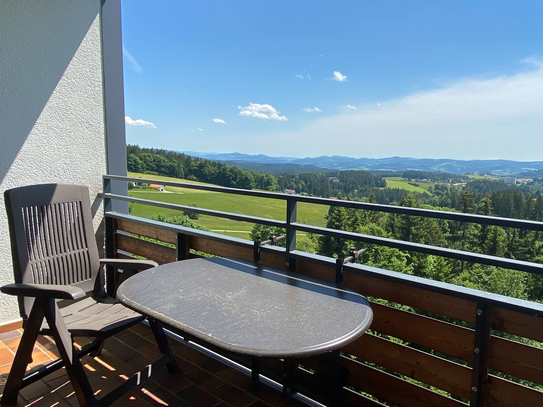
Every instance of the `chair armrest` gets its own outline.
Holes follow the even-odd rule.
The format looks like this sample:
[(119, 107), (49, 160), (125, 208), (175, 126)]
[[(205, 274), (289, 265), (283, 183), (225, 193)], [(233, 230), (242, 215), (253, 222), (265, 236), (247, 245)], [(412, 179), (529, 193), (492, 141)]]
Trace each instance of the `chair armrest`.
[(157, 267), (158, 263), (150, 260), (122, 259), (100, 259), (100, 264), (101, 266), (105, 265), (109, 265), (118, 268), (123, 269), (127, 269), (136, 271), (140, 271), (148, 269), (153, 267)]
[(86, 296), (85, 291), (78, 287), (67, 285), (34, 284), (24, 283), (13, 283), (0, 287), (0, 292), (10, 295), (14, 295), (32, 297), (63, 299), (74, 300)]

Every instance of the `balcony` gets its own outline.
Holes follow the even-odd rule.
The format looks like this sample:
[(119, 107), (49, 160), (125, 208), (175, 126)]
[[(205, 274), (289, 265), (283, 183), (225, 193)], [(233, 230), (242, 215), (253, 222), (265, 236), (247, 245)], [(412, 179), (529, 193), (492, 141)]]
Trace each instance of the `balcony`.
[[(370, 331), (342, 349), (341, 363), (349, 372), (342, 396), (346, 405), (361, 406), (534, 406), (543, 406), (543, 349), (539, 346), (543, 339), (543, 305), (354, 263), (344, 263), (339, 260), (296, 250), (296, 232), (309, 232), (450, 258), (538, 274), (543, 273), (543, 265), (311, 226), (297, 221), (297, 204), (331, 205), (327, 199), (161, 181), (165, 185), (285, 201), (285, 220), (276, 220), (154, 201), (145, 201), (108, 192), (111, 181), (143, 181), (139, 179), (109, 175), (105, 177), (106, 247), (110, 257), (138, 256), (164, 263), (207, 255), (253, 260), (257, 258), (263, 264), (332, 282), (342, 280), (341, 284), (362, 294), (371, 300), (374, 318)], [(249, 361), (216, 354), (189, 341), (177, 337), (171, 339), (182, 369), (188, 366), (198, 372), (194, 381), (187, 370), (174, 381), (165, 374), (134, 392), (126, 402), (159, 405), (215, 405), (222, 401), (229, 405), (297, 405), (303, 403), (325, 402), (323, 396), (312, 383), (312, 373), (319, 362), (317, 357), (298, 359), (293, 381), (298, 392), (292, 400), (284, 401), (278, 388), (283, 369), (281, 360), (266, 361), (261, 368), (267, 383), (258, 390), (250, 390)], [(215, 216), (234, 220), (286, 228), (286, 248), (256, 244), (251, 241), (137, 217), (108, 210), (111, 201), (126, 201)], [(334, 200), (332, 205), (368, 210), (541, 231), (543, 224), (536, 222)], [(123, 368), (146, 356), (149, 334), (148, 328), (142, 325), (124, 336), (117, 336), (105, 351), (106, 363), (115, 368), (114, 379), (118, 381)], [(26, 400), (52, 393), (53, 386), (47, 382), (45, 387), (32, 390)], [(88, 363), (92, 368), (104, 373), (104, 365), (89, 358)], [(191, 401), (186, 398), (192, 390), (200, 395)], [(97, 385), (109, 376), (105, 374), (94, 380)], [(208, 396), (212, 402), (202, 404)], [(130, 359), (134, 351), (140, 355)]]

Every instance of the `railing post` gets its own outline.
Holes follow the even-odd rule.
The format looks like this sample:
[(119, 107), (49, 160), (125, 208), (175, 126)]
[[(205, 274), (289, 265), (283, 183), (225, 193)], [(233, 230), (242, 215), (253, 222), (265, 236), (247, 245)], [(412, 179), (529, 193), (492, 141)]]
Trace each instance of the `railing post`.
[(286, 264), (289, 271), (295, 271), (295, 258), (291, 257), (290, 254), (291, 252), (296, 250), (296, 231), (291, 225), (297, 221), (297, 201), (287, 198), (287, 203), (286, 224)]
[[(116, 220), (105, 216), (105, 240), (106, 258), (115, 258), (116, 251), (115, 238), (116, 224)], [(106, 281), (106, 291), (109, 296), (113, 296), (115, 291), (115, 271), (113, 266), (107, 265), (105, 277)]]
[(474, 351), (471, 388), (470, 407), (483, 407), (486, 403), (486, 399), (488, 391), (488, 367), (490, 346), (491, 326), (492, 317), (491, 313), (492, 309), (486, 302), (478, 301), (477, 303)]
[(253, 240), (253, 260), (256, 264), (257, 263), (260, 261), (260, 257), (261, 241), (259, 236), (254, 242)]
[(186, 235), (181, 233), (177, 233), (176, 239), (176, 243), (177, 259), (178, 261), (187, 259), (190, 252), (190, 248), (187, 247), (187, 237)]

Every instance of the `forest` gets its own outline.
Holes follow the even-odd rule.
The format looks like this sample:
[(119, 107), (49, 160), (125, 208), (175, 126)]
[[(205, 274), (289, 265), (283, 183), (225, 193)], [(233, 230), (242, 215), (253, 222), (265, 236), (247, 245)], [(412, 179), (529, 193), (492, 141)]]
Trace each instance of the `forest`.
[[(128, 171), (177, 177), (230, 187), (250, 189), (255, 188), (273, 191), (295, 189), (296, 193), (358, 201), (390, 204), (403, 206), (543, 221), (543, 198), (539, 193), (533, 194), (528, 186), (507, 185), (500, 181), (473, 180), (464, 185), (457, 186), (440, 182), (452, 178), (449, 174), (423, 173), (419, 171), (405, 172), (403, 178), (440, 180), (425, 194), (411, 193), (407, 190), (384, 188), (387, 182), (382, 176), (366, 171), (349, 170), (326, 173), (306, 173), (277, 175), (238, 168), (221, 163), (162, 150), (147, 149), (128, 145)], [(326, 219), (327, 227), (364, 234), (389, 238), (539, 263), (543, 263), (543, 246), (539, 232), (521, 230), (412, 216), (390, 214), (331, 206)], [(366, 251), (359, 260), (364, 264), (523, 299), (541, 302), (543, 298), (543, 280), (540, 276), (488, 266), (458, 261), (430, 255), (401, 251), (396, 249), (365, 244)], [(326, 236), (309, 236), (313, 244), (299, 249), (334, 257), (348, 253), (350, 247), (362, 248), (362, 244)], [(270, 233), (280, 236), (284, 231), (256, 224), (250, 237), (266, 239)]]

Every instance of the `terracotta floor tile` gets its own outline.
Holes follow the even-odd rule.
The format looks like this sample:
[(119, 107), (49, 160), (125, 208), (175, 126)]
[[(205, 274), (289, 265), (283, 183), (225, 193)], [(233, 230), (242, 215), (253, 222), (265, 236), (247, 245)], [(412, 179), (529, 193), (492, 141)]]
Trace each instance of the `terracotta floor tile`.
[(213, 395), (219, 398), (229, 404), (235, 407), (246, 407), (255, 402), (257, 398), (250, 394), (232, 385), (225, 383), (225, 384), (217, 388), (210, 392)]
[(21, 336), (21, 332), (20, 332), (17, 330), (11, 330), (13, 331), (3, 332), (5, 333), (0, 333), (0, 341), (5, 341), (5, 340), (14, 338), (19, 337)]
[(50, 406), (59, 407), (69, 407), (72, 405), (65, 399), (57, 394), (51, 393), (47, 393), (42, 396), (34, 398), (28, 401), (29, 407), (52, 407)]
[[(144, 385), (140, 393), (144, 400), (153, 405), (163, 407), (164, 405), (171, 406), (186, 407), (190, 406), (184, 401), (176, 395), (168, 391), (161, 386), (157, 386), (151, 389), (146, 388)], [(145, 388), (148, 392), (144, 391)]]
[[(174, 341), (172, 347), (182, 373), (170, 375), (165, 368), (158, 369), (150, 380), (146, 381), (113, 404), (115, 407), (122, 406), (148, 407), (152, 405), (159, 406), (165, 405), (184, 407), (240, 407), (301, 406), (300, 402), (283, 400), (281, 392), (263, 385), (256, 391), (249, 388), (250, 377), (181, 343)], [(139, 323), (132, 329), (107, 341), (101, 354), (96, 358), (87, 355), (81, 359), (93, 390), (99, 390), (98, 398), (107, 393), (135, 373), (154, 361), (160, 354), (149, 327)], [(32, 406), (63, 407), (79, 405), (64, 367), (23, 390), (18, 405), (23, 406), (27, 405), (29, 400), (33, 402)], [(56, 348), (53, 341), (41, 336), (33, 353), (34, 363), (50, 363), (50, 356), (55, 357)], [(4, 341), (5, 347), (0, 348), (0, 361), (11, 361), (13, 356), (11, 349), (15, 351), (20, 339), (18, 330)], [(10, 362), (0, 366), (0, 393), (5, 375), (9, 374)], [(76, 338), (81, 346), (89, 341), (85, 338)]]
[(11, 364), (12, 363), (0, 366), (0, 374), (4, 376), (7, 376), (9, 373), (11, 368)]
[(272, 405), (268, 404), (261, 400), (258, 400), (248, 406), (251, 407), (272, 407)]
[(216, 373), (216, 377), (217, 376), (229, 383), (238, 387), (242, 388), (246, 388), (250, 385), (251, 377), (232, 368), (228, 368), (220, 371)]
[(171, 347), (173, 352), (175, 355), (187, 360), (192, 361), (192, 360), (200, 357), (201, 353), (194, 349), (182, 343), (177, 343)]
[(16, 353), (18, 346), (20, 342), (21, 337), (19, 337), (21, 336), (12, 338), (4, 340), (3, 339), (4, 344), (14, 353)]
[(30, 400), (37, 397), (35, 395), (42, 395), (50, 393), (52, 389), (47, 385), (45, 381), (39, 380), (31, 384), (20, 390), (20, 393), (25, 399)]
[(154, 360), (151, 359), (146, 356), (142, 355), (141, 357), (131, 360), (126, 363), (130, 366), (138, 371), (142, 370), (142, 369), (148, 365), (153, 363)]
[[(137, 334), (133, 332), (128, 332), (128, 334), (122, 337), (118, 340), (135, 349), (138, 349), (145, 346), (149, 345), (150, 343), (148, 340)], [(114, 339), (116, 338), (112, 338), (110, 339)]]
[(166, 370), (168, 369), (164, 369), (158, 373), (154, 374), (151, 378), (152, 381), (161, 386), (172, 393), (176, 393), (181, 390), (193, 384), (185, 378), (180, 374), (171, 374)]
[(34, 367), (38, 365), (47, 364), (53, 361), (55, 358), (50, 357), (49, 355), (45, 353), (40, 349), (36, 347), (34, 347), (34, 349), (32, 353), (32, 363), (28, 366), (33, 367)]
[(142, 353), (139, 352), (124, 344), (119, 345), (108, 351), (108, 352), (116, 358), (124, 362), (128, 362), (134, 359), (141, 357)]
[(206, 391), (210, 391), (226, 383), (216, 376), (204, 370), (198, 368), (183, 375), (183, 379), (184, 378), (202, 389)]
[(109, 350), (121, 344), (121, 341), (118, 339), (114, 337), (111, 337), (107, 339), (104, 344), (103, 349)]
[(282, 395), (282, 391), (275, 389), (265, 385), (261, 384), (257, 390), (255, 390), (250, 387), (245, 388), (247, 392), (251, 394), (256, 397), (262, 401), (271, 405), (276, 406), (283, 404), (284, 400)]
[(152, 344), (148, 342), (148, 344), (139, 348), (138, 347), (138, 352), (152, 359), (153, 360), (157, 360), (162, 354), (156, 344)]
[(56, 344), (53, 338), (49, 336), (39, 335), (37, 341), (36, 345), (40, 347), (41, 349), (46, 350), (51, 350), (56, 349)]
[(12, 362), (14, 358), (14, 354), (9, 348), (5, 347), (1, 349), (0, 350), (0, 366), (12, 363)]
[(191, 406), (196, 407), (209, 407), (217, 404), (221, 401), (193, 384), (177, 393), (176, 392), (177, 396), (186, 402)]
[(133, 391), (122, 396), (115, 402), (110, 406), (115, 407), (122, 407), (126, 406), (133, 407), (148, 407), (152, 405), (148, 403), (139, 395)]
[[(152, 334), (151, 328), (143, 323), (140, 323), (133, 326), (128, 330), (124, 331), (125, 336), (130, 331), (132, 331), (142, 336), (145, 336), (151, 333)], [(115, 335), (121, 339), (122, 335), (122, 334), (120, 335)]]

